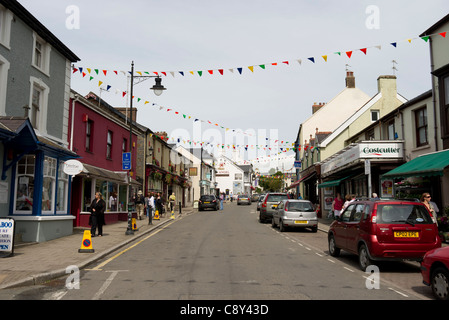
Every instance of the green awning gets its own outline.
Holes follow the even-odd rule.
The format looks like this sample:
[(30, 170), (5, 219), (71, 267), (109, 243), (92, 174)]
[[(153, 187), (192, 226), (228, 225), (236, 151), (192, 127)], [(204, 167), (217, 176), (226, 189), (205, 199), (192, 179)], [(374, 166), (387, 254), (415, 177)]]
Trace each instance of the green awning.
[(352, 175), (336, 180), (328, 181), (322, 183), (318, 185), (319, 188), (332, 187), (340, 185), (341, 182), (351, 177)]
[(423, 155), (416, 158), (388, 172), (381, 177), (385, 178), (405, 178), (415, 176), (443, 176), (443, 171), (449, 164), (449, 150), (445, 150), (443, 151), (437, 152)]

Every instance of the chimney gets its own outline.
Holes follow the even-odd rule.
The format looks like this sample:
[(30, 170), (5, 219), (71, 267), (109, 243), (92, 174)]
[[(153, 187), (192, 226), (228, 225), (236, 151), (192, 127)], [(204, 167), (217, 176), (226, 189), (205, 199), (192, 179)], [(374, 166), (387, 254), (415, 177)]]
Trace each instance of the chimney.
[(314, 102), (313, 106), (312, 104), (312, 114), (314, 114), (316, 112), (326, 104), (324, 103), (318, 103), (317, 105), (317, 102)]
[[(130, 108), (124, 107), (115, 107), (116, 110), (122, 113), (125, 117), (129, 118)], [(133, 122), (136, 122), (137, 110), (138, 109), (133, 107), (132, 114), (132, 118)]]
[(381, 95), (385, 96), (389, 95), (394, 98), (397, 94), (397, 80), (396, 76), (392, 75), (382, 75), (378, 77), (378, 92), (383, 94)]
[(351, 71), (347, 71), (346, 80), (346, 87), (349, 88), (355, 88), (355, 80), (354, 73)]

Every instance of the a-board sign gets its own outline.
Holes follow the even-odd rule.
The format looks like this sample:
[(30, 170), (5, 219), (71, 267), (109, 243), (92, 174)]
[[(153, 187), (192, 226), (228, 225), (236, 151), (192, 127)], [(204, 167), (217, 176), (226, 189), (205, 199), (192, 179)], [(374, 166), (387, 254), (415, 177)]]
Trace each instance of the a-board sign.
[(7, 257), (13, 255), (14, 251), (14, 244), (15, 224), (15, 220), (11, 218), (0, 218), (0, 257)]

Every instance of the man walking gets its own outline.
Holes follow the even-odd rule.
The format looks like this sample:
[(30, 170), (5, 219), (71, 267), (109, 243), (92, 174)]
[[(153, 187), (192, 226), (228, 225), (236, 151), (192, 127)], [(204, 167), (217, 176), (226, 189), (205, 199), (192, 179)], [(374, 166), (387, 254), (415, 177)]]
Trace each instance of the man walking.
[(137, 196), (136, 200), (137, 218), (138, 220), (142, 220), (142, 216), (144, 216), (145, 200), (145, 199), (141, 190), (139, 190)]

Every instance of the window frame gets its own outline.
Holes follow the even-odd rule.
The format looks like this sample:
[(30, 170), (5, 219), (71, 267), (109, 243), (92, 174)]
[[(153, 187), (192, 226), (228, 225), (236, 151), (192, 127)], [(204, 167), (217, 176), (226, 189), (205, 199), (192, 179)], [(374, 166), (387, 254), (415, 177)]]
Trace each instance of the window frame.
[[(415, 126), (415, 130), (416, 146), (419, 147), (426, 146), (429, 144), (428, 133), (428, 126), (427, 109), (425, 106), (414, 110)], [(425, 142), (421, 142), (421, 130), (424, 129)], [(421, 115), (424, 122), (421, 125), (419, 122)]]
[[(49, 77), (50, 75), (50, 59), (51, 47), (44, 39), (40, 37), (37, 33), (33, 32), (33, 45), (32, 60), (31, 65), (38, 70), (45, 74)], [(39, 48), (40, 53), (41, 57), (40, 62), (38, 65), (36, 62), (37, 56), (36, 54), (38, 50), (36, 43), (40, 44), (41, 48)]]
[(111, 130), (107, 130), (107, 134), (106, 149), (106, 158), (110, 160), (112, 159), (113, 143), (113, 133)]

